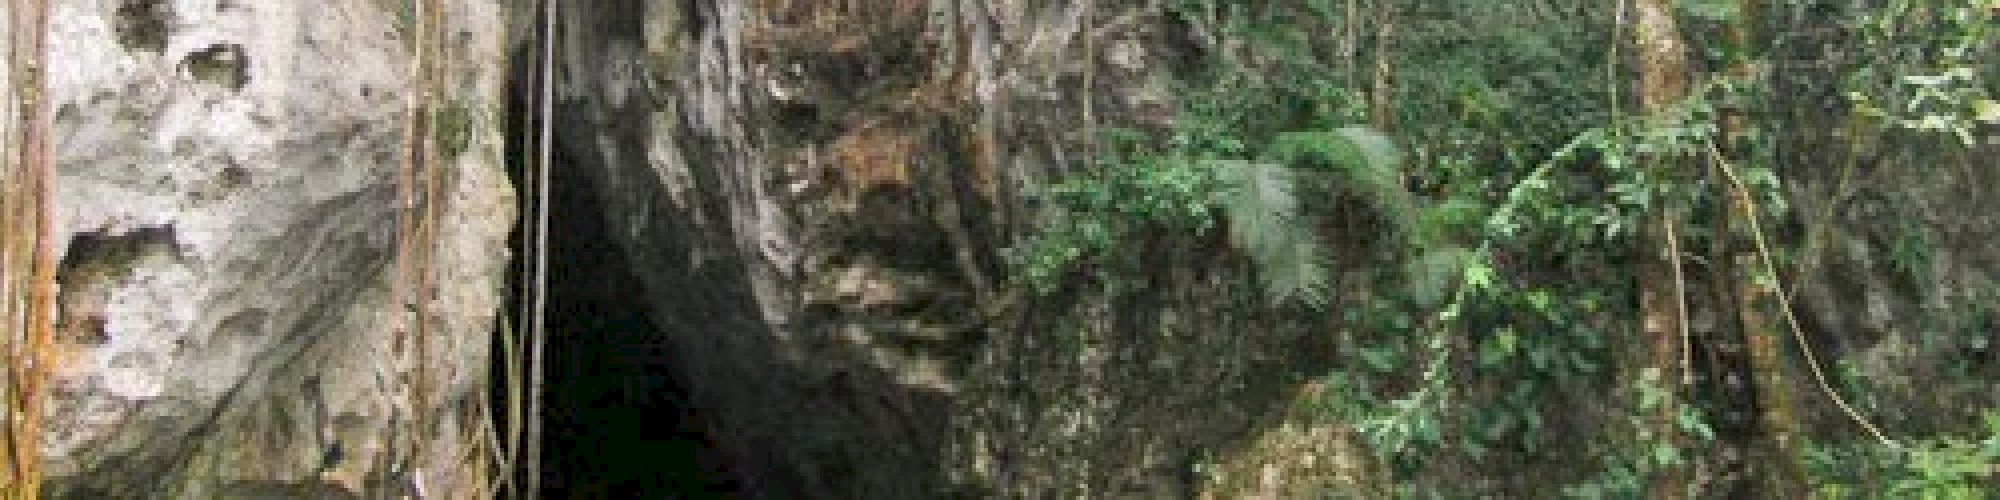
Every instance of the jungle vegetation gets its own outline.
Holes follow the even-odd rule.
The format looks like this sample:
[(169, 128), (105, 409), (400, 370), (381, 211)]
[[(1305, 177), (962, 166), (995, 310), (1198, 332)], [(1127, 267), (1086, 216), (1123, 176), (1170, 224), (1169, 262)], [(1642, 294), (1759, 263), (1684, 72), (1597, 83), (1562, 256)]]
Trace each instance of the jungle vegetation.
[[(1543, 497), (1983, 498), (2000, 484), (2000, 406), (1996, 406), (1994, 283), (1971, 277), (1948, 293), (1937, 289), (1941, 236), (1921, 223), (1915, 187), (1925, 179), (1974, 184), (1964, 203), (1990, 202), (2000, 116), (2000, 4), (1989, 0), (1306, 0), (1286, 1), (1172, 0), (1165, 7), (1198, 49), (1178, 79), (1179, 119), (1164, 129), (1103, 128), (1096, 163), (1039, 193), (1051, 206), (1034, 238), (1013, 250), (1016, 276), (1044, 291), (1086, 282), (1117, 294), (1138, 290), (1148, 265), (1131, 246), (1159, 232), (1229, 242), (1265, 305), (1352, 333), (1338, 366), (1322, 376), (1324, 411), (1353, 423), (1398, 496), (1451, 497), (1504, 493)], [(1844, 245), (1860, 232), (1880, 235), (1865, 262), (1889, 269), (1909, 287), (1890, 292), (1931, 306), (1904, 324), (1925, 364), (1924, 394), (1898, 395), (1857, 360), (1866, 342), (1801, 310)], [(1881, 212), (1869, 219), (1851, 215), (1863, 202)]]

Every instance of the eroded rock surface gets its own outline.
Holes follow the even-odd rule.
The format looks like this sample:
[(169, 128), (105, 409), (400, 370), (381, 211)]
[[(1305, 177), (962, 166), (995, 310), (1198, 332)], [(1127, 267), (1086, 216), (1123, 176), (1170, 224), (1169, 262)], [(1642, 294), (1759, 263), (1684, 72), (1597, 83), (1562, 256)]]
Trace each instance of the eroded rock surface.
[(1173, 497), (1191, 494), (1195, 456), (1244, 430), (1277, 395), (1275, 380), (1297, 361), (1302, 332), (1255, 314), (1225, 293), (1224, 261), (1186, 242), (1158, 245), (1160, 293), (1116, 300), (1088, 293), (1015, 302), (1007, 297), (1002, 252), (1020, 237), (1032, 213), (1023, 188), (1084, 164), (1091, 122), (1156, 125), (1171, 106), (1164, 96), (1174, 28), (1146, 2), (905, 1), (853, 2), (762, 0), (655, 2), (621, 0), (565, 6), (557, 128), (574, 174), (595, 177), (615, 232), (649, 287), (654, 313), (686, 363), (678, 367), (696, 405), (712, 412), (720, 439), (761, 496), (780, 497), (929, 498), (952, 495)]
[[(503, 60), (507, 32), (501, 1), (442, 0), (450, 61), (438, 106), (459, 126), (436, 167), (438, 224), (429, 239), (409, 243), (431, 248), (432, 289), (397, 292), (393, 283), (414, 283), (394, 265), (411, 96), (416, 86), (407, 2), (327, 2), (208, 0), (79, 0), (51, 2), (47, 71), (58, 187), (54, 229), (61, 258), (57, 358), (43, 450), (52, 495), (90, 498), (255, 496), (259, 488), (336, 495), (366, 487), (469, 491), (479, 476), (477, 428), (485, 412), (489, 341), (498, 309), (513, 203), (500, 158), (499, 116), (505, 75), (490, 62)], [(432, 297), (423, 325), (394, 298)]]
[[(1036, 221), (1031, 186), (1086, 165), (1095, 124), (1158, 127), (1172, 115), (1167, 81), (1202, 46), (1151, 2), (987, 0), (599, 0), (558, 4), (557, 175), (584, 178), (600, 192), (612, 236), (644, 283), (653, 319), (668, 332), (676, 372), (754, 495), (780, 498), (1187, 497), (1204, 487), (1194, 464), (1213, 461), (1229, 480), (1210, 481), (1210, 498), (1364, 488), (1372, 470), (1349, 428), (1283, 424), (1287, 400), (1312, 398), (1296, 379), (1352, 332), (1310, 331), (1302, 321), (1251, 304), (1223, 244), (1166, 236), (1141, 246), (1158, 266), (1145, 292), (1116, 296), (1080, 288), (1036, 298), (1012, 293), (1002, 256)], [(56, 119), (61, 346), (46, 446), (55, 493), (73, 496), (332, 496), (404, 491), (453, 498), (477, 495), (488, 361), (513, 197), (501, 174), (502, 79), (528, 82), (529, 24), (494, 0), (445, 0), (450, 65), (439, 121), (464, 137), (444, 141), (440, 210), (427, 333), (413, 343), (394, 258), (413, 73), (408, 1), (77, 0), (54, 2), (49, 74)], [(1897, 177), (1892, 169), (1861, 169), (1853, 181), (1794, 171), (1802, 228), (1810, 243), (1796, 270), (1802, 313), (1831, 356), (1848, 356), (1873, 376), (1892, 422), (1916, 428), (1924, 380), (1940, 369), (1918, 361), (1944, 349), (1977, 349), (1993, 364), (1992, 346), (1917, 345), (1923, 328), (1995, 328), (1991, 313), (1945, 325), (1918, 325), (1911, 317), (1982, 302), (1996, 272), (1990, 168)], [(1901, 237), (1937, 249), (1922, 274), (1894, 268)], [(1963, 394), (1972, 406), (1995, 395)]]

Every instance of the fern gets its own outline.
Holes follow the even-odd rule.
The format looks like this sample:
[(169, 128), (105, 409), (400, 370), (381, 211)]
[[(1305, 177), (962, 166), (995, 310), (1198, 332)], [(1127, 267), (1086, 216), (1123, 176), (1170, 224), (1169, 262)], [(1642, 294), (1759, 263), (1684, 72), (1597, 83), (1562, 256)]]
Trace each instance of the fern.
[(1275, 139), (1271, 152), (1281, 161), (1303, 167), (1330, 168), (1346, 191), (1365, 200), (1397, 230), (1421, 245), (1428, 239), (1426, 232), (1418, 231), (1419, 209), (1413, 195), (1403, 186), (1402, 151), (1384, 134), (1369, 127), (1351, 126), (1332, 130), (1293, 132), (1281, 134)]
[[(1043, 233), (1012, 252), (1025, 278), (1044, 292), (1079, 262), (1117, 255), (1125, 236), (1146, 227), (1202, 231), (1218, 220), (1225, 223), (1230, 244), (1246, 254), (1264, 294), (1274, 303), (1295, 301), (1317, 309), (1331, 300), (1328, 260), (1297, 194), (1302, 186), (1329, 186), (1362, 197), (1421, 249), (1436, 233), (1418, 227), (1430, 219), (1402, 184), (1402, 153), (1386, 135), (1361, 126), (1329, 130), (1285, 133), (1262, 149), (1226, 135), (1197, 135), (1202, 145), (1180, 144), (1175, 153), (1135, 155), (1114, 168), (1052, 186), (1045, 194), (1057, 209)], [(1427, 260), (1447, 263), (1464, 261), (1460, 251)], [(1247, 154), (1265, 161), (1216, 158)], [(1429, 269), (1430, 274), (1446, 275), (1450, 269)], [(1426, 284), (1444, 280), (1426, 275)]]
[(1346, 127), (1332, 130), (1295, 132), (1278, 135), (1270, 150), (1277, 163), (1219, 160), (1208, 162), (1219, 180), (1233, 188), (1225, 191), (1220, 204), (1232, 243), (1248, 253), (1266, 293), (1275, 301), (1298, 300), (1315, 308), (1328, 302), (1329, 275), (1322, 251), (1295, 195), (1302, 175), (1320, 174), (1337, 187), (1366, 201), (1420, 253), (1409, 270), (1411, 293), (1424, 303), (1436, 304), (1472, 255), (1467, 249), (1446, 244), (1437, 225), (1450, 218), (1431, 217), (1403, 185), (1402, 152), (1387, 135), (1366, 127)]
[(1281, 165), (1231, 160), (1211, 162), (1219, 180), (1235, 188), (1226, 190), (1220, 204), (1221, 214), (1226, 219), (1230, 240), (1249, 255), (1267, 294), (1275, 301), (1298, 300), (1310, 306), (1323, 306), (1328, 298), (1327, 287), (1329, 281), (1321, 250), (1309, 225), (1300, 213), (1295, 193), (1295, 172)]

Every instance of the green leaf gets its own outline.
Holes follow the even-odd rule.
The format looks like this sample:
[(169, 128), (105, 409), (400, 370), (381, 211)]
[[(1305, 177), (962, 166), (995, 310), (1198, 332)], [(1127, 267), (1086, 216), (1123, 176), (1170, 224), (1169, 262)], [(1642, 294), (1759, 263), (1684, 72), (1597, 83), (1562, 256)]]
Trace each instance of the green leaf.
[(1373, 370), (1379, 373), (1385, 373), (1390, 371), (1395, 367), (1397, 355), (1392, 351), (1385, 348), (1361, 348), (1359, 352), (1365, 363)]
[(1452, 246), (1425, 252), (1414, 259), (1408, 264), (1409, 290), (1412, 298), (1420, 307), (1429, 308), (1439, 305), (1455, 283), (1464, 278), (1467, 272), (1466, 268), (1471, 263), (1472, 253), (1469, 249)]
[(1653, 446), (1653, 458), (1656, 463), (1670, 466), (1682, 463), (1681, 451), (1676, 447), (1670, 444), (1660, 443)]
[(1368, 164), (1378, 171), (1387, 171), (1400, 167), (1402, 160), (1402, 153), (1389, 136), (1370, 127), (1362, 126), (1348, 126), (1336, 130), (1335, 133), (1351, 142), (1366, 158)]
[(1502, 328), (1495, 338), (1496, 344), (1503, 353), (1510, 356), (1518, 351), (1519, 338), (1511, 328)]
[(1677, 424), (1684, 430), (1691, 432), (1704, 440), (1710, 440), (1714, 439), (1713, 431), (1700, 419), (1700, 415), (1691, 407), (1683, 407), (1676, 417)]
[(1463, 268), (1466, 286), (1476, 290), (1490, 289), (1496, 281), (1496, 272), (1484, 262), (1473, 258), (1468, 258)]
[(1371, 128), (1362, 126), (1351, 126), (1330, 130), (1291, 132), (1277, 135), (1271, 148), (1273, 156), (1281, 162), (1298, 166), (1329, 165), (1342, 176), (1343, 188), (1368, 202), (1398, 230), (1409, 236), (1421, 236), (1415, 229), (1419, 214), (1415, 198), (1403, 184), (1403, 153), (1389, 136)]
[(1231, 160), (1210, 161), (1220, 181), (1230, 186), (1221, 202), (1222, 214), (1228, 223), (1230, 240), (1251, 258), (1266, 292), (1274, 301), (1299, 300), (1310, 306), (1323, 306), (1329, 298), (1327, 290), (1330, 280), (1313, 229), (1301, 214), (1293, 191), (1296, 186), (1295, 173), (1280, 165)]
[[(2000, 101), (1988, 99), (1981, 99), (1973, 102), (1974, 114), (1974, 120), (1996, 124), (2000, 124)], [(2000, 2), (2000, 0), (1994, 0), (1993, 1)]]
[(1502, 328), (1495, 334), (1494, 338), (1481, 349), (1480, 356), (1481, 365), (1492, 366), (1497, 365), (1511, 357), (1515, 353), (1518, 346), (1518, 337), (1511, 329)]

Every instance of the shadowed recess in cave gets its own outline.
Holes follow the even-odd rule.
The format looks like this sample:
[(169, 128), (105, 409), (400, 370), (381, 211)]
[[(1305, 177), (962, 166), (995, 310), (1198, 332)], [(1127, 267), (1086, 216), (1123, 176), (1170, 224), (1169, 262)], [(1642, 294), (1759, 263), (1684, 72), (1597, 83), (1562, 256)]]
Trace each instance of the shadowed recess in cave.
[[(559, 172), (550, 183), (547, 294), (547, 351), (542, 422), (541, 491), (537, 498), (725, 498), (739, 496), (736, 475), (714, 450), (700, 411), (688, 405), (683, 385), (672, 370), (676, 363), (662, 332), (647, 318), (642, 285), (609, 235), (592, 178), (580, 172)], [(531, 284), (524, 259), (530, 252), (518, 251), (510, 269), (509, 318), (522, 318), (524, 285)], [(510, 173), (526, 208), (532, 208), (532, 184), (522, 177), (532, 152), (517, 143), (509, 145)], [(524, 218), (514, 236), (514, 249), (532, 236), (533, 219)], [(533, 125), (530, 118), (517, 118), (509, 125), (514, 138)], [(532, 110), (517, 101), (510, 117), (532, 117)], [(505, 409), (506, 388), (498, 387), (495, 406)], [(504, 383), (504, 370), (496, 358), (496, 387)], [(555, 165), (567, 164), (558, 156)]]

